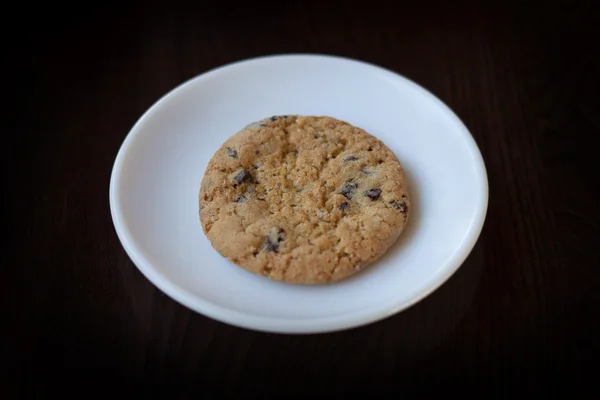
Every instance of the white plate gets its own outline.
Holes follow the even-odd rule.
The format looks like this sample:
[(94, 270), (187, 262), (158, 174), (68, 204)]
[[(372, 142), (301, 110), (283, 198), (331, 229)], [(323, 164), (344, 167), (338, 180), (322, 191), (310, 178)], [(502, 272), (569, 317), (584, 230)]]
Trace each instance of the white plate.
[[(234, 63), (203, 74), (183, 84), (163, 97), (144, 114), (128, 134), (116, 158), (110, 183), (110, 206), (117, 233), (127, 253), (143, 274), (164, 293), (193, 310), (226, 323), (262, 331), (296, 333), (310, 333), (340, 330), (376, 321), (403, 310), (431, 293), (454, 273), (472, 249), (481, 231), (487, 210), (488, 188), (484, 163), (475, 142), (466, 128), (447, 106), (420, 86), (390, 71), (361, 62), (336, 57), (312, 55), (286, 55), (260, 58)], [(397, 243), (382, 259), (354, 277), (333, 285), (313, 287), (287, 285), (248, 273), (224, 259), (212, 247), (203, 233), (199, 220), (197, 199), (200, 182), (209, 159), (226, 139), (250, 122), (277, 114), (329, 115), (360, 127), (384, 141), (400, 159), (407, 173), (412, 204), (412, 214), (407, 228)]]

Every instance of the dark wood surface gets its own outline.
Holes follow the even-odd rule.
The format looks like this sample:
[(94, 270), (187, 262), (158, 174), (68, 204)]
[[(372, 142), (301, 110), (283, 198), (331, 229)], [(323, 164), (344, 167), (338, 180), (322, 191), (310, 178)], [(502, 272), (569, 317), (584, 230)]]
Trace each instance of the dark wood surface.
[[(5, 371), (0, 379), (0, 397), (20, 398), (72, 392), (82, 396), (175, 393), (197, 398), (285, 396), (289, 394), (343, 396), (356, 393), (418, 398), (459, 392), (488, 398), (511, 398), (529, 392), (534, 398), (555, 394), (563, 398), (583, 398), (583, 390), (595, 387), (600, 353), (600, 174), (597, 138), (600, 133), (599, 113), (598, 10), (592, 1), (480, 5), (461, 2), (434, 7), (404, 2), (397, 11), (371, 1), (355, 7), (348, 4), (281, 3), (276, 6), (236, 4), (183, 7), (176, 11), (146, 4), (138, 7), (108, 4), (73, 17), (48, 5), (37, 17), (13, 16), (21, 28), (4, 39), (9, 58), (4, 64), (9, 106), (3, 132), (3, 198), (9, 222), (3, 252), (2, 315), (9, 324), (2, 327), (1, 353)], [(343, 332), (302, 336), (267, 334), (233, 327), (194, 313), (165, 296), (140, 274), (123, 250), (112, 226), (108, 200), (109, 179), (114, 158), (129, 129), (144, 111), (169, 90), (189, 78), (223, 64), (255, 56), (291, 52), (327, 53), (360, 59), (387, 67), (420, 83), (447, 103), (472, 131), (486, 161), (490, 186), (489, 210), (483, 233), (470, 258), (447, 283), (417, 306), (380, 322)]]

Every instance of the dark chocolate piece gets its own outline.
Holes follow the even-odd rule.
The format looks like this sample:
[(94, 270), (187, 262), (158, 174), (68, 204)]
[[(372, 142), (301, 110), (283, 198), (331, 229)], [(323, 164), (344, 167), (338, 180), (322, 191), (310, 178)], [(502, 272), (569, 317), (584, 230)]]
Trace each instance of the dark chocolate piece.
[(373, 188), (375, 189), (371, 189), (366, 192), (365, 191), (365, 195), (374, 201), (378, 199), (380, 199), (379, 198), (381, 194), (381, 189), (377, 188)]
[(342, 188), (342, 189), (340, 193), (341, 194), (348, 199), (351, 199), (357, 187), (357, 184), (352, 182), (348, 183)]
[(398, 200), (400, 201), (394, 200), (389, 203), (392, 205), (392, 206), (402, 213), (405, 213), (407, 209), (407, 206), (405, 201), (403, 200)]
[(267, 235), (265, 238), (265, 243), (264, 248), (268, 251), (278, 252), (279, 247), (279, 243), (285, 239), (285, 232), (282, 228), (278, 228), (277, 232), (275, 234)]
[(252, 179), (251, 173), (243, 169), (234, 177), (234, 179), (238, 184), (248, 181)]
[(238, 153), (236, 149), (233, 149), (228, 147), (227, 150), (227, 155), (232, 158), (238, 158)]

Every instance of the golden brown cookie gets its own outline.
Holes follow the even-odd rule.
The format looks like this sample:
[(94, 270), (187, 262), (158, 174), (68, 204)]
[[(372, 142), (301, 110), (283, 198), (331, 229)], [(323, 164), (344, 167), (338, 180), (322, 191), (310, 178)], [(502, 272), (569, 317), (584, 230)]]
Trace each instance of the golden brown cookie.
[(211, 244), (220, 254), (248, 271), (292, 284), (323, 284), (341, 280), (361, 270), (383, 255), (397, 239), (406, 225), (410, 206), (402, 167), (395, 154), (379, 140), (364, 131), (345, 122), (328, 117), (276, 116), (249, 125), (226, 141), (208, 163), (199, 193), (200, 217), (203, 229)]

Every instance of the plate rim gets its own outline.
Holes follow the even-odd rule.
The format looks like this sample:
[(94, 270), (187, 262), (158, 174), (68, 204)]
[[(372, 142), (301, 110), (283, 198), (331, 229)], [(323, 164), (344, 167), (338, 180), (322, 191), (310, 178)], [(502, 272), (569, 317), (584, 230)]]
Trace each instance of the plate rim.
[[(460, 268), (477, 243), (486, 220), (489, 198), (489, 187), (485, 163), (479, 147), (468, 128), (458, 116), (449, 106), (427, 89), (401, 74), (381, 66), (360, 60), (341, 56), (315, 53), (285, 53), (254, 57), (231, 62), (196, 75), (184, 81), (167, 92), (151, 105), (137, 120), (127, 133), (117, 152), (111, 173), (109, 188), (109, 202), (113, 225), (123, 248), (136, 267), (155, 287), (183, 306), (202, 315), (227, 324), (251, 330), (272, 333), (295, 334), (308, 334), (332, 332), (355, 328), (380, 321), (407, 309), (418, 303), (440, 287)], [(383, 307), (375, 312), (371, 308), (365, 311), (340, 314), (333, 317), (318, 317), (295, 319), (289, 319), (278, 317), (268, 317), (245, 313), (221, 306), (197, 296), (171, 282), (166, 276), (155, 269), (142, 249), (135, 245), (121, 209), (118, 205), (118, 189), (126, 155), (136, 137), (152, 114), (182, 91), (190, 88), (197, 81), (209, 78), (226, 70), (238, 68), (244, 65), (276, 59), (286, 58), (312, 58), (327, 61), (340, 61), (357, 64), (374, 69), (395, 79), (403, 81), (430, 98), (457, 124), (473, 158), (479, 177), (479, 198), (478, 207), (468, 228), (464, 240), (442, 266), (442, 272), (426, 288), (408, 301), (394, 303), (394, 307)]]

